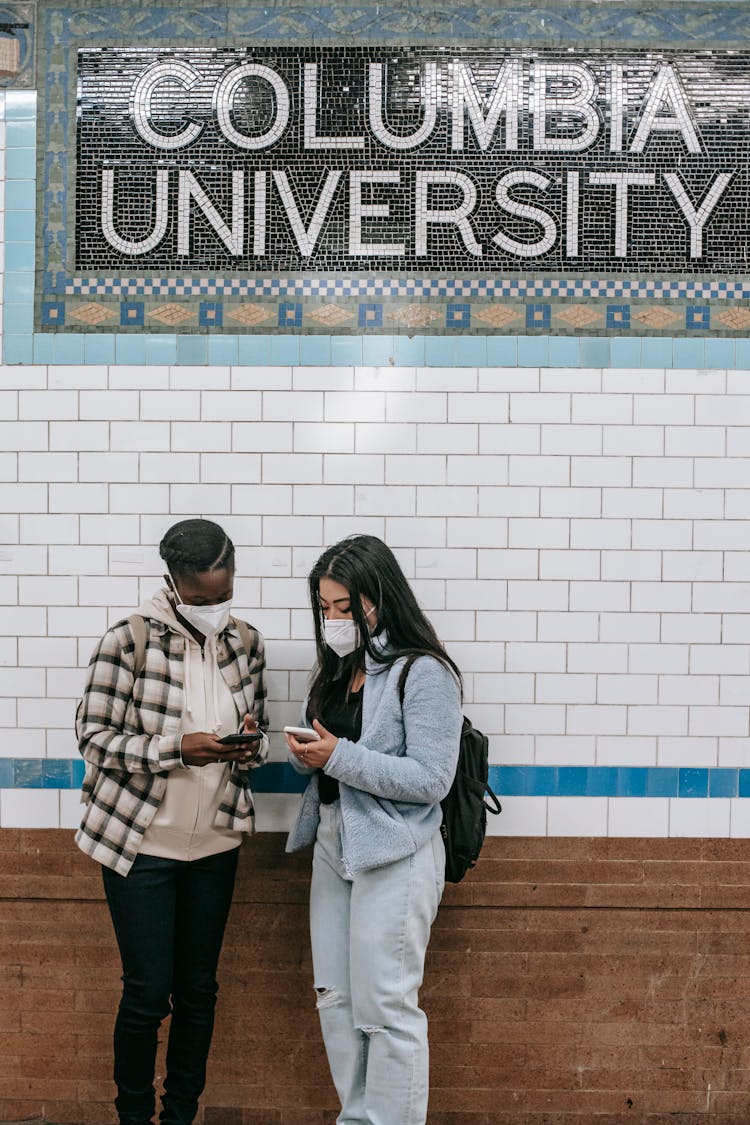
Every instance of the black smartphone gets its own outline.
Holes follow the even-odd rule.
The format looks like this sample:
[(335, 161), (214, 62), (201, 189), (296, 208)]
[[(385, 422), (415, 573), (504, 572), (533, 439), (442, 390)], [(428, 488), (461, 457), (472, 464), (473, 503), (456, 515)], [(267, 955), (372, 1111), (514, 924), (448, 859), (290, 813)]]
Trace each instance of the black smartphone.
[(260, 741), (263, 735), (259, 732), (249, 732), (247, 733), (226, 735), (218, 740), (221, 745), (229, 746), (242, 745), (247, 743)]

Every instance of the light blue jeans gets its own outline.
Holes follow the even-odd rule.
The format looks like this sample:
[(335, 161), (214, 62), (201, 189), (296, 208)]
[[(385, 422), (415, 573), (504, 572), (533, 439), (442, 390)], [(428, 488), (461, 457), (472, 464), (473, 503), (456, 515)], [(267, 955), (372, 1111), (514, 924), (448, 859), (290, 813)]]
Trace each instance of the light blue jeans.
[(351, 876), (345, 869), (342, 857), (340, 805), (321, 806), (321, 818), (314, 850), (310, 906), (312, 957), (318, 1010), (331, 1073), (342, 1107), (336, 1125), (425, 1125), (429, 1087), (429, 1062), (426, 1015), (418, 1006), (418, 991), (422, 982), (427, 944), (444, 886), (445, 850), (439, 832), (413, 856)]

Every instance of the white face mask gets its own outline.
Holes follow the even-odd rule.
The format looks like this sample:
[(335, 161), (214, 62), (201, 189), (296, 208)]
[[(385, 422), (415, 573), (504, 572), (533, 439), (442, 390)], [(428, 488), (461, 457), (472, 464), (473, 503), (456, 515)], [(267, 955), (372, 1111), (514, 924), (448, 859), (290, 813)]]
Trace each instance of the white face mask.
[(222, 631), (226, 626), (229, 620), (231, 605), (231, 600), (214, 605), (198, 606), (177, 603), (176, 609), (184, 619), (205, 636), (209, 637)]
[(344, 657), (355, 651), (359, 646), (359, 630), (355, 622), (351, 619), (323, 619), (323, 632), (325, 643), (340, 657)]
[(232, 601), (230, 600), (213, 605), (199, 606), (186, 604), (179, 601), (179, 593), (175, 584), (170, 576), (169, 583), (177, 600), (175, 608), (179, 615), (207, 638), (222, 631), (228, 625)]
[[(323, 634), (325, 642), (339, 657), (347, 656), (356, 650), (361, 644), (359, 629), (353, 619), (339, 618), (339, 619), (323, 619)], [(365, 618), (369, 618), (376, 608), (372, 606), (365, 614)]]

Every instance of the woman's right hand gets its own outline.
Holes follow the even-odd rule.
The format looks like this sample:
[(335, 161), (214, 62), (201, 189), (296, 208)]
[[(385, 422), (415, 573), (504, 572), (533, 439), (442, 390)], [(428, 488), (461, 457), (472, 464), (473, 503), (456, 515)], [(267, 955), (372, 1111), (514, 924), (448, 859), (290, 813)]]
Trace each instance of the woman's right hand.
[(219, 762), (231, 763), (237, 761), (242, 762), (253, 756), (257, 749), (257, 743), (250, 743), (246, 746), (231, 746), (222, 745), (214, 735), (206, 732), (194, 732), (182, 736), (180, 751), (183, 763), (187, 765), (200, 767)]
[(302, 742), (286, 731), (285, 736), (290, 750), (301, 765), (312, 769), (323, 768), (338, 744), (338, 737), (332, 734), (317, 720), (313, 720), (313, 731), (318, 737), (314, 740)]

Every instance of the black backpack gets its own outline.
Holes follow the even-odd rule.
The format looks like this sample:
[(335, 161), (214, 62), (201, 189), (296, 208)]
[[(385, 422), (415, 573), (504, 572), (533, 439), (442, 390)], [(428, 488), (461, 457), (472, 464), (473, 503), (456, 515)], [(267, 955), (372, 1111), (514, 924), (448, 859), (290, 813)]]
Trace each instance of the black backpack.
[[(488, 742), (487, 736), (473, 726), (464, 715), (460, 738), (457, 768), (450, 790), (441, 803), (443, 818), (441, 828), (446, 854), (446, 880), (455, 883), (460, 882), (467, 870), (475, 866), (485, 838), (487, 811), (497, 816), (501, 811), (500, 802), (489, 785)], [(408, 659), (401, 672), (399, 680), (399, 692), (402, 705), (407, 675), (416, 657)]]

